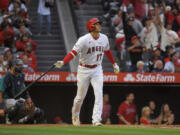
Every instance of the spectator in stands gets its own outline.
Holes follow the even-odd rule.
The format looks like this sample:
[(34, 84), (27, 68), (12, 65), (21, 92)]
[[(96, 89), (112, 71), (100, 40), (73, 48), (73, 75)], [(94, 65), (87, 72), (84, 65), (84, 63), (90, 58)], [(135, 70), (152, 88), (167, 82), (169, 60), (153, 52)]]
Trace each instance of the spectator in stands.
[(33, 54), (31, 46), (27, 45), (28, 46), (24, 46), (24, 52), (21, 54), (20, 54), (19, 58), (22, 59), (22, 57), (26, 55), (28, 58), (28, 63), (29, 67), (30, 67), (35, 71), (37, 71), (37, 60), (35, 55)]
[[(133, 10), (129, 10), (128, 13), (128, 17), (130, 17), (134, 18), (134, 20), (132, 26), (132, 27), (135, 31), (137, 35), (140, 34), (141, 30), (142, 32), (143, 27), (142, 23), (137, 19), (135, 17), (134, 11)], [(121, 11), (120, 9), (119, 14), (115, 15), (116, 16), (112, 18), (112, 26), (116, 26), (115, 29), (116, 32), (118, 32), (122, 30), (123, 29), (122, 16), (121, 18), (122, 14), (122, 9)]]
[(19, 30), (18, 28), (17, 31), (15, 33), (16, 40), (20, 40), (20, 38), (25, 34), (29, 36), (27, 37), (31, 37), (32, 35), (31, 31), (27, 28), (26, 28), (24, 24), (22, 24), (19, 26)]
[(21, 58), (23, 63), (23, 72), (34, 72), (34, 69), (31, 67), (30, 66), (29, 60), (27, 55), (23, 55)]
[(13, 2), (9, 5), (8, 9), (11, 15), (13, 15), (18, 9), (19, 11), (22, 10), (26, 12), (27, 12), (27, 8), (26, 7), (23, 3), (22, 4), (20, 0), (13, 0)]
[(136, 65), (138, 61), (142, 60), (142, 53), (146, 51), (146, 50), (145, 46), (140, 45), (140, 44), (139, 40), (137, 36), (133, 36), (131, 39), (132, 44), (128, 49), (128, 50), (130, 54), (131, 64), (132, 64), (130, 70), (130, 72), (135, 72), (137, 70)]
[(167, 70), (167, 72), (174, 73), (175, 73), (175, 64), (179, 58), (179, 53), (175, 52), (172, 54), (171, 53), (170, 60), (170, 61), (165, 64), (164, 70)]
[(137, 64), (137, 71), (135, 72), (140, 73), (145, 73), (144, 66), (144, 62), (142, 61), (138, 61)]
[(102, 119), (102, 123), (104, 124), (108, 124), (106, 123), (110, 124), (111, 122), (110, 117), (111, 109), (111, 105), (109, 103), (109, 95), (108, 94), (104, 94), (103, 99), (103, 106)]
[(13, 24), (12, 25), (12, 20), (10, 15), (4, 13), (3, 16), (1, 26), (2, 24), (1, 28), (2, 30), (3, 25), (8, 24), (9, 24), (10, 28), (12, 28)]
[(9, 24), (3, 24), (2, 26), (3, 30), (4, 31), (0, 32), (0, 46), (4, 46), (7, 47), (12, 48), (14, 43), (14, 32), (12, 28), (10, 28)]
[(23, 34), (21, 37), (21, 39), (16, 42), (16, 47), (17, 51), (24, 51), (24, 47), (26, 46), (30, 46), (31, 47), (33, 52), (35, 52), (37, 48), (38, 44), (32, 40), (31, 40), (27, 34)]
[(44, 17), (45, 17), (47, 22), (46, 31), (48, 36), (49, 36), (53, 35), (51, 33), (51, 14), (50, 7), (46, 6), (45, 5), (46, 0), (39, 0), (38, 11), (38, 25), (39, 23), (38, 28), (38, 33), (39, 31), (38, 35), (41, 35), (42, 31), (42, 22)]
[(147, 106), (146, 106), (142, 108), (142, 115), (140, 120), (140, 124), (143, 125), (151, 125), (150, 118), (150, 108)]
[(151, 19), (153, 18), (145, 17), (143, 20), (145, 26), (142, 31), (140, 35), (141, 42), (145, 45), (148, 50), (152, 50), (155, 46), (156, 48), (158, 44), (158, 40), (157, 29), (154, 23), (156, 23)]
[(161, 56), (161, 52), (160, 48), (156, 47), (154, 47), (153, 50), (152, 54), (149, 59), (148, 62), (149, 60), (149, 67), (150, 73), (154, 68), (154, 66), (157, 60), (159, 60), (163, 61), (163, 57)]
[(169, 105), (167, 104), (163, 104), (161, 108), (161, 112), (158, 118), (158, 124), (171, 125), (174, 123), (174, 118), (175, 120), (174, 115), (170, 109)]
[(132, 37), (137, 35), (137, 34), (133, 28), (133, 26), (134, 18), (132, 17), (128, 17), (126, 16), (125, 7), (122, 7), (123, 13), (122, 14), (123, 24), (123, 28), (126, 39), (126, 45), (128, 48), (131, 44), (131, 39)]
[(139, 19), (141, 22), (143, 18), (146, 14), (146, 6), (147, 0), (123, 0), (123, 5), (128, 6), (130, 4), (134, 5), (133, 6), (134, 11), (137, 19)]
[(160, 27), (161, 37), (161, 51), (162, 49), (165, 53), (165, 50), (166, 46), (170, 45), (174, 47), (175, 47), (175, 44), (180, 43), (180, 39), (178, 35), (175, 31), (172, 30), (172, 23), (171, 23), (167, 21), (166, 20), (165, 26), (166, 27), (164, 27), (159, 15), (158, 16), (158, 22)]
[(111, 20), (113, 28), (114, 27), (115, 27), (115, 31), (118, 32), (123, 29), (122, 15), (122, 10), (120, 10), (119, 9), (118, 14), (116, 14)]
[(135, 104), (133, 103), (134, 99), (134, 95), (133, 93), (129, 93), (126, 97), (126, 100), (122, 103), (120, 104), (117, 114), (119, 118), (119, 122), (120, 124), (124, 124), (128, 125), (135, 124), (138, 122), (137, 112)]
[(156, 109), (156, 105), (154, 101), (149, 101), (149, 105), (148, 105), (150, 109), (150, 122), (153, 124), (157, 124), (157, 119), (158, 115)]
[(133, 25), (132, 26), (135, 31), (137, 35), (139, 35), (143, 29), (143, 26), (140, 20), (135, 17), (135, 14), (133, 9), (129, 9), (128, 14), (129, 17), (133, 17), (134, 18)]
[(154, 70), (153, 68), (152, 73), (164, 73), (168, 71), (164, 70), (164, 66), (162, 61), (161, 60), (157, 60), (154, 65)]
[(14, 57), (10, 48), (5, 48), (4, 51), (4, 61), (3, 59), (4, 70), (7, 71), (8, 67), (8, 65), (9, 61), (14, 59)]
[(180, 9), (179, 4), (179, 0), (175, 0), (173, 4), (168, 6), (167, 7), (164, 1), (162, 1), (162, 5), (165, 17), (166, 17), (166, 20), (167, 22), (172, 24), (172, 29), (178, 33), (179, 36), (180, 34), (180, 20), (179, 7)]
[(170, 61), (170, 57), (172, 53), (173, 55), (174, 51), (174, 50), (172, 46), (167, 46), (166, 49), (166, 55), (165, 53), (166, 57), (164, 60), (164, 62), (165, 64)]
[(111, 17), (113, 17), (119, 12), (117, 11), (121, 8), (119, 8), (122, 2), (122, 0), (108, 0), (110, 1), (105, 0), (107, 1), (102, 3), (105, 3), (103, 4), (105, 9), (106, 9), (105, 12), (106, 10), (106, 15), (105, 13), (103, 17), (107, 20)]

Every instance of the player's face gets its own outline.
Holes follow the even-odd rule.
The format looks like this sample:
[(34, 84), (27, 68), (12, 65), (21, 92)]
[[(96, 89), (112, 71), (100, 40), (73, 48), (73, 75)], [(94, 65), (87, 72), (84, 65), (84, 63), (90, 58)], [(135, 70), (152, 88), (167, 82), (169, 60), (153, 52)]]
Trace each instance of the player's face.
[(101, 27), (100, 23), (96, 23), (95, 26), (96, 27), (95, 32), (101, 32)]

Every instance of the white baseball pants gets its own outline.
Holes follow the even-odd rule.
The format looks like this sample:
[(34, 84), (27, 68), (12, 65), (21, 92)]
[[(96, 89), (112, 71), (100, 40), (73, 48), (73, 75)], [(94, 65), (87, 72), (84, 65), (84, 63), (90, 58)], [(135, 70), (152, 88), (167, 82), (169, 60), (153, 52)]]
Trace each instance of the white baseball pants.
[(95, 100), (94, 106), (92, 119), (92, 123), (100, 122), (101, 120), (102, 111), (103, 101), (103, 75), (102, 66), (100, 65), (95, 68), (91, 69), (84, 67), (80, 66), (78, 67), (77, 80), (77, 85), (78, 89), (77, 90), (77, 94), (74, 100), (74, 102), (72, 110), (72, 116), (79, 117), (80, 113), (80, 110), (84, 99), (87, 93), (88, 88), (90, 83), (92, 84), (94, 90)]

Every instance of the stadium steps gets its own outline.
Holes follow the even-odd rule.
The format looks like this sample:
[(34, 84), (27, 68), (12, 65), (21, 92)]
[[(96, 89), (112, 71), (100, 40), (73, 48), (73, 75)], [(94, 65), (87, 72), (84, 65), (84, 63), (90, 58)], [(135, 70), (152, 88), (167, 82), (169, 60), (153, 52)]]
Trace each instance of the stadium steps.
[[(88, 20), (92, 18), (97, 17), (101, 19), (104, 13), (103, 10), (102, 6), (99, 0), (86, 0), (86, 4), (85, 5), (81, 5), (75, 8), (74, 9), (75, 15), (77, 22), (78, 29), (79, 35), (80, 37), (88, 32), (86, 28), (86, 24)], [(112, 34), (112, 32), (109, 26), (109, 23), (104, 21), (102, 25), (102, 33), (103, 33), (109, 36), (110, 44), (113, 55), (117, 61), (117, 55), (116, 57), (117, 52), (114, 47), (115, 45), (114, 40)], [(107, 60), (106, 56), (105, 55), (103, 62), (103, 70), (106, 72), (113, 72), (112, 64)]]
[[(33, 40), (38, 43), (38, 47), (36, 53), (38, 64), (38, 71), (45, 71), (53, 64), (58, 60), (62, 60), (66, 53), (64, 43), (59, 21), (57, 10), (55, 5), (54, 8), (51, 9), (51, 30), (52, 36), (48, 36), (43, 33), (42, 34), (41, 36), (37, 36), (36, 34), (38, 33), (38, 14), (37, 16), (38, 1), (36, 0), (32, 0), (31, 3), (31, 5), (29, 11), (30, 18), (32, 19), (31, 30), (33, 34), (32, 39)], [(61, 70), (55, 69), (52, 71), (69, 71), (69, 66), (67, 63)], [(46, 28), (46, 23), (44, 21), (42, 29), (43, 28), (44, 32)]]

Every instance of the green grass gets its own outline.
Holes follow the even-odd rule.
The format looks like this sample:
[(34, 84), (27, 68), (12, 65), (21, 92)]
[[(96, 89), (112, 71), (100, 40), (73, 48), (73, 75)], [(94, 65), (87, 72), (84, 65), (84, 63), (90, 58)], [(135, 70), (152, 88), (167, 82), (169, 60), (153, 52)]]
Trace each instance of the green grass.
[(0, 124), (0, 135), (180, 135), (180, 130), (178, 129), (160, 128), (152, 128), (134, 127), (129, 127), (111, 126), (96, 127), (88, 126), (79, 127), (67, 126), (1, 126)]

